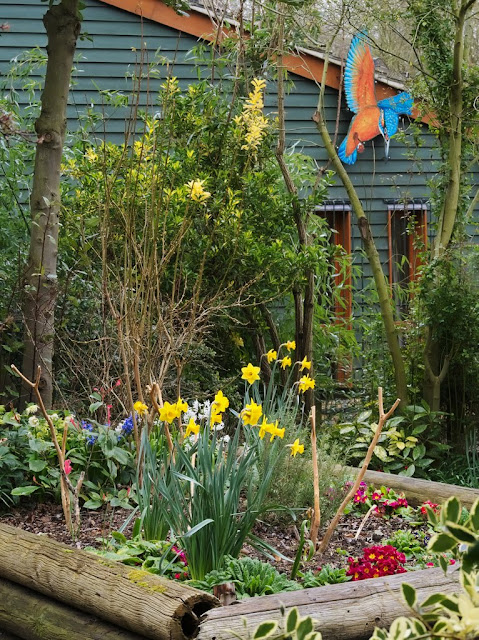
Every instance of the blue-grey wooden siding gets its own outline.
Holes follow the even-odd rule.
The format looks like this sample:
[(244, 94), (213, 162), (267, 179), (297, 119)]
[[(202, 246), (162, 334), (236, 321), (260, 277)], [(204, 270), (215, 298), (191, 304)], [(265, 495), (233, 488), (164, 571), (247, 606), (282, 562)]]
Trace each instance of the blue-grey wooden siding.
[[(127, 76), (135, 71), (141, 48), (145, 51), (150, 62), (159, 54), (165, 62), (159, 71), (163, 77), (170, 73), (178, 77), (183, 88), (198, 78), (190, 51), (198, 44), (196, 38), (148, 20), (141, 21), (138, 16), (94, 0), (86, 0), (83, 29), (90, 39), (82, 39), (79, 43), (68, 117), (70, 129), (76, 126), (78, 116), (93, 104), (102, 104), (98, 89), (129, 92), (132, 82)], [(428, 181), (434, 176), (437, 157), (433, 136), (424, 128), (420, 147), (415, 149), (410, 136), (407, 144), (393, 140), (390, 147), (390, 160), (386, 162), (381, 137), (368, 146), (349, 171), (369, 218), (383, 263), (388, 261), (387, 207), (386, 200), (397, 199), (427, 198), (429, 194)], [(10, 31), (0, 35), (0, 74), (5, 72), (11, 59), (26, 49), (45, 46), (46, 40), (41, 20), (46, 8), (39, 0), (20, 0), (15, 3), (0, 0), (2, 21), (10, 23)], [(308, 154), (317, 160), (319, 166), (326, 165), (327, 158), (312, 118), (317, 102), (318, 88), (313, 81), (293, 75), (294, 89), (286, 96), (287, 139), (297, 150)], [(107, 135), (110, 140), (119, 143), (124, 139), (126, 109), (105, 107), (108, 114)], [(337, 107), (337, 91), (328, 88), (326, 94), (326, 116), (333, 133)], [(152, 77), (149, 96), (144, 90), (141, 96), (144, 105), (148, 100), (154, 110), (154, 96), (161, 80)], [(347, 130), (351, 114), (343, 107), (340, 116), (338, 145)], [(353, 248), (357, 261), (363, 264), (359, 234), (353, 223)], [(347, 198), (342, 186), (337, 182), (330, 190), (331, 199)], [(269, 86), (265, 110), (275, 111), (274, 86)], [(366, 276), (369, 268), (364, 264)]]

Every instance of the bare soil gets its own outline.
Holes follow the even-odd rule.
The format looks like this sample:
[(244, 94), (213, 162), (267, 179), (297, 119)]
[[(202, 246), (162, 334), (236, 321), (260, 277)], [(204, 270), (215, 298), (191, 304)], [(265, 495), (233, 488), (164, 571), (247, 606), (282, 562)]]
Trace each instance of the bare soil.
[[(41, 503), (16, 508), (10, 512), (0, 515), (0, 522), (40, 535), (46, 535), (67, 545), (79, 548), (90, 546), (99, 548), (105, 545), (111, 532), (119, 529), (132, 512), (124, 509), (109, 509), (100, 511), (82, 510), (81, 529), (77, 541), (73, 541), (65, 526), (61, 505), (50, 503)], [(316, 570), (326, 563), (338, 567), (347, 567), (347, 556), (360, 557), (365, 547), (380, 543), (391, 536), (396, 530), (408, 528), (408, 523), (399, 517), (394, 516), (388, 519), (371, 516), (367, 521), (358, 538), (354, 539), (363, 517), (348, 515), (343, 518), (332, 538), (329, 548), (321, 557), (315, 556), (306, 568)], [(298, 547), (299, 535), (296, 525), (257, 523), (254, 533), (291, 560), (295, 559)], [(277, 555), (272, 563), (280, 571), (287, 573), (291, 570), (291, 564)], [(242, 553), (265, 560), (258, 552), (246, 544)], [(132, 523), (123, 531), (127, 537), (131, 532)]]

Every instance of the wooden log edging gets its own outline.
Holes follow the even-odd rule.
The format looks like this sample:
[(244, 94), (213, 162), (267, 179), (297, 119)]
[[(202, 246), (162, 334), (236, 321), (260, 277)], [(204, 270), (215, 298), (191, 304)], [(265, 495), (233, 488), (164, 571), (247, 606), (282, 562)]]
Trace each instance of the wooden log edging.
[[(38, 593), (7, 580), (0, 578), (0, 640), (12, 638), (19, 640), (72, 640), (144, 640), (144, 636), (139, 635), (112, 625)], [(15, 633), (15, 636), (5, 635), (4, 631)]]
[(197, 636), (201, 615), (219, 604), (217, 598), (176, 581), (164, 579), (144, 571), (105, 559), (90, 553), (70, 548), (53, 540), (24, 531), (4, 524), (0, 524), (0, 577), (11, 581), (123, 628), (153, 640), (188, 640)]
[(323, 640), (368, 640), (372, 634), (375, 626), (388, 627), (397, 616), (408, 615), (409, 610), (401, 599), (400, 584), (407, 582), (416, 588), (419, 602), (435, 592), (454, 593), (459, 590), (459, 571), (453, 569), (445, 576), (441, 569), (427, 569), (398, 575), (333, 585), (249, 599), (238, 604), (209, 611), (201, 624), (198, 640), (234, 640), (244, 634), (244, 619), (251, 634), (259, 623), (268, 620), (281, 621), (281, 607), (288, 609), (297, 606), (300, 616), (311, 616), (315, 622), (314, 629), (322, 633)]
[[(387, 486), (398, 492), (404, 492), (408, 501), (412, 504), (422, 504), (426, 499), (440, 504), (450, 497), (453, 496), (457, 497), (466, 508), (470, 508), (475, 501), (479, 498), (479, 489), (475, 489), (426, 480), (412, 477), (407, 477), (381, 472), (368, 470), (364, 477), (364, 481), (375, 486)], [(352, 467), (343, 467), (338, 465), (335, 469), (335, 472), (350, 475), (354, 478), (359, 473), (359, 469)]]

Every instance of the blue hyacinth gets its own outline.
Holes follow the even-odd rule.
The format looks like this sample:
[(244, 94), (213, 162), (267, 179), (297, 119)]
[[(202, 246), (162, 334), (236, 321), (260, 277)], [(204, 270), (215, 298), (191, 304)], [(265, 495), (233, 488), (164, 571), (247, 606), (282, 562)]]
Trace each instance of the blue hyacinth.
[(125, 419), (125, 420), (122, 427), (122, 433), (125, 437), (129, 435), (133, 432), (134, 428), (133, 419), (131, 415)]
[[(94, 432), (94, 428), (92, 424), (88, 423), (84, 420), (81, 422), (81, 426), (83, 430), (91, 432)], [(97, 435), (91, 435), (87, 437), (86, 441), (87, 445), (91, 446), (95, 443), (97, 439)]]

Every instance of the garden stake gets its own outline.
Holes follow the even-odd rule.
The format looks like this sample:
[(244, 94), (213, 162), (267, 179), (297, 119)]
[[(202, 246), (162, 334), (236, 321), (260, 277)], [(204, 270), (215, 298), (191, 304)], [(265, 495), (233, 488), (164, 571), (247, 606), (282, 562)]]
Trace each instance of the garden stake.
[[(39, 388), (39, 384), (41, 376), (41, 368), (39, 364), (35, 381), (33, 382), (26, 377), (17, 369), (15, 365), (11, 365), (11, 369), (27, 384), (32, 388), (36, 396), (41, 412), (48, 424), (50, 431), (52, 441), (55, 447), (60, 467), (61, 477), (61, 481), (60, 485), (61, 489), (62, 506), (67, 527), (71, 535), (75, 539), (80, 529), (80, 517), (79, 494), (86, 472), (82, 471), (75, 486), (74, 487), (65, 471), (65, 457), (67, 426), (65, 425), (63, 434), (62, 447), (60, 447), (53, 423), (45, 407)], [(70, 498), (68, 490), (72, 492), (75, 516), (75, 528), (73, 528), (71, 517), (70, 502)]]
[(333, 519), (330, 523), (322, 541), (319, 546), (318, 552), (323, 553), (327, 548), (332, 535), (337, 526), (345, 508), (356, 493), (366, 472), (383, 427), (388, 418), (392, 415), (401, 401), (399, 397), (388, 412), (384, 414), (383, 399), (383, 389), (379, 386), (378, 391), (379, 419), (375, 434), (370, 444), (364, 461), (361, 469), (352, 487), (339, 507)]
[(312, 453), (313, 475), (314, 505), (311, 526), (310, 537), (315, 549), (317, 542), (317, 538), (321, 519), (320, 508), (319, 479), (317, 448), (316, 427), (316, 412), (314, 404), (311, 409), (310, 420), (311, 418), (311, 437)]
[(362, 520), (354, 537), (354, 540), (357, 540), (369, 517), (376, 507), (376, 505), (372, 505)]

